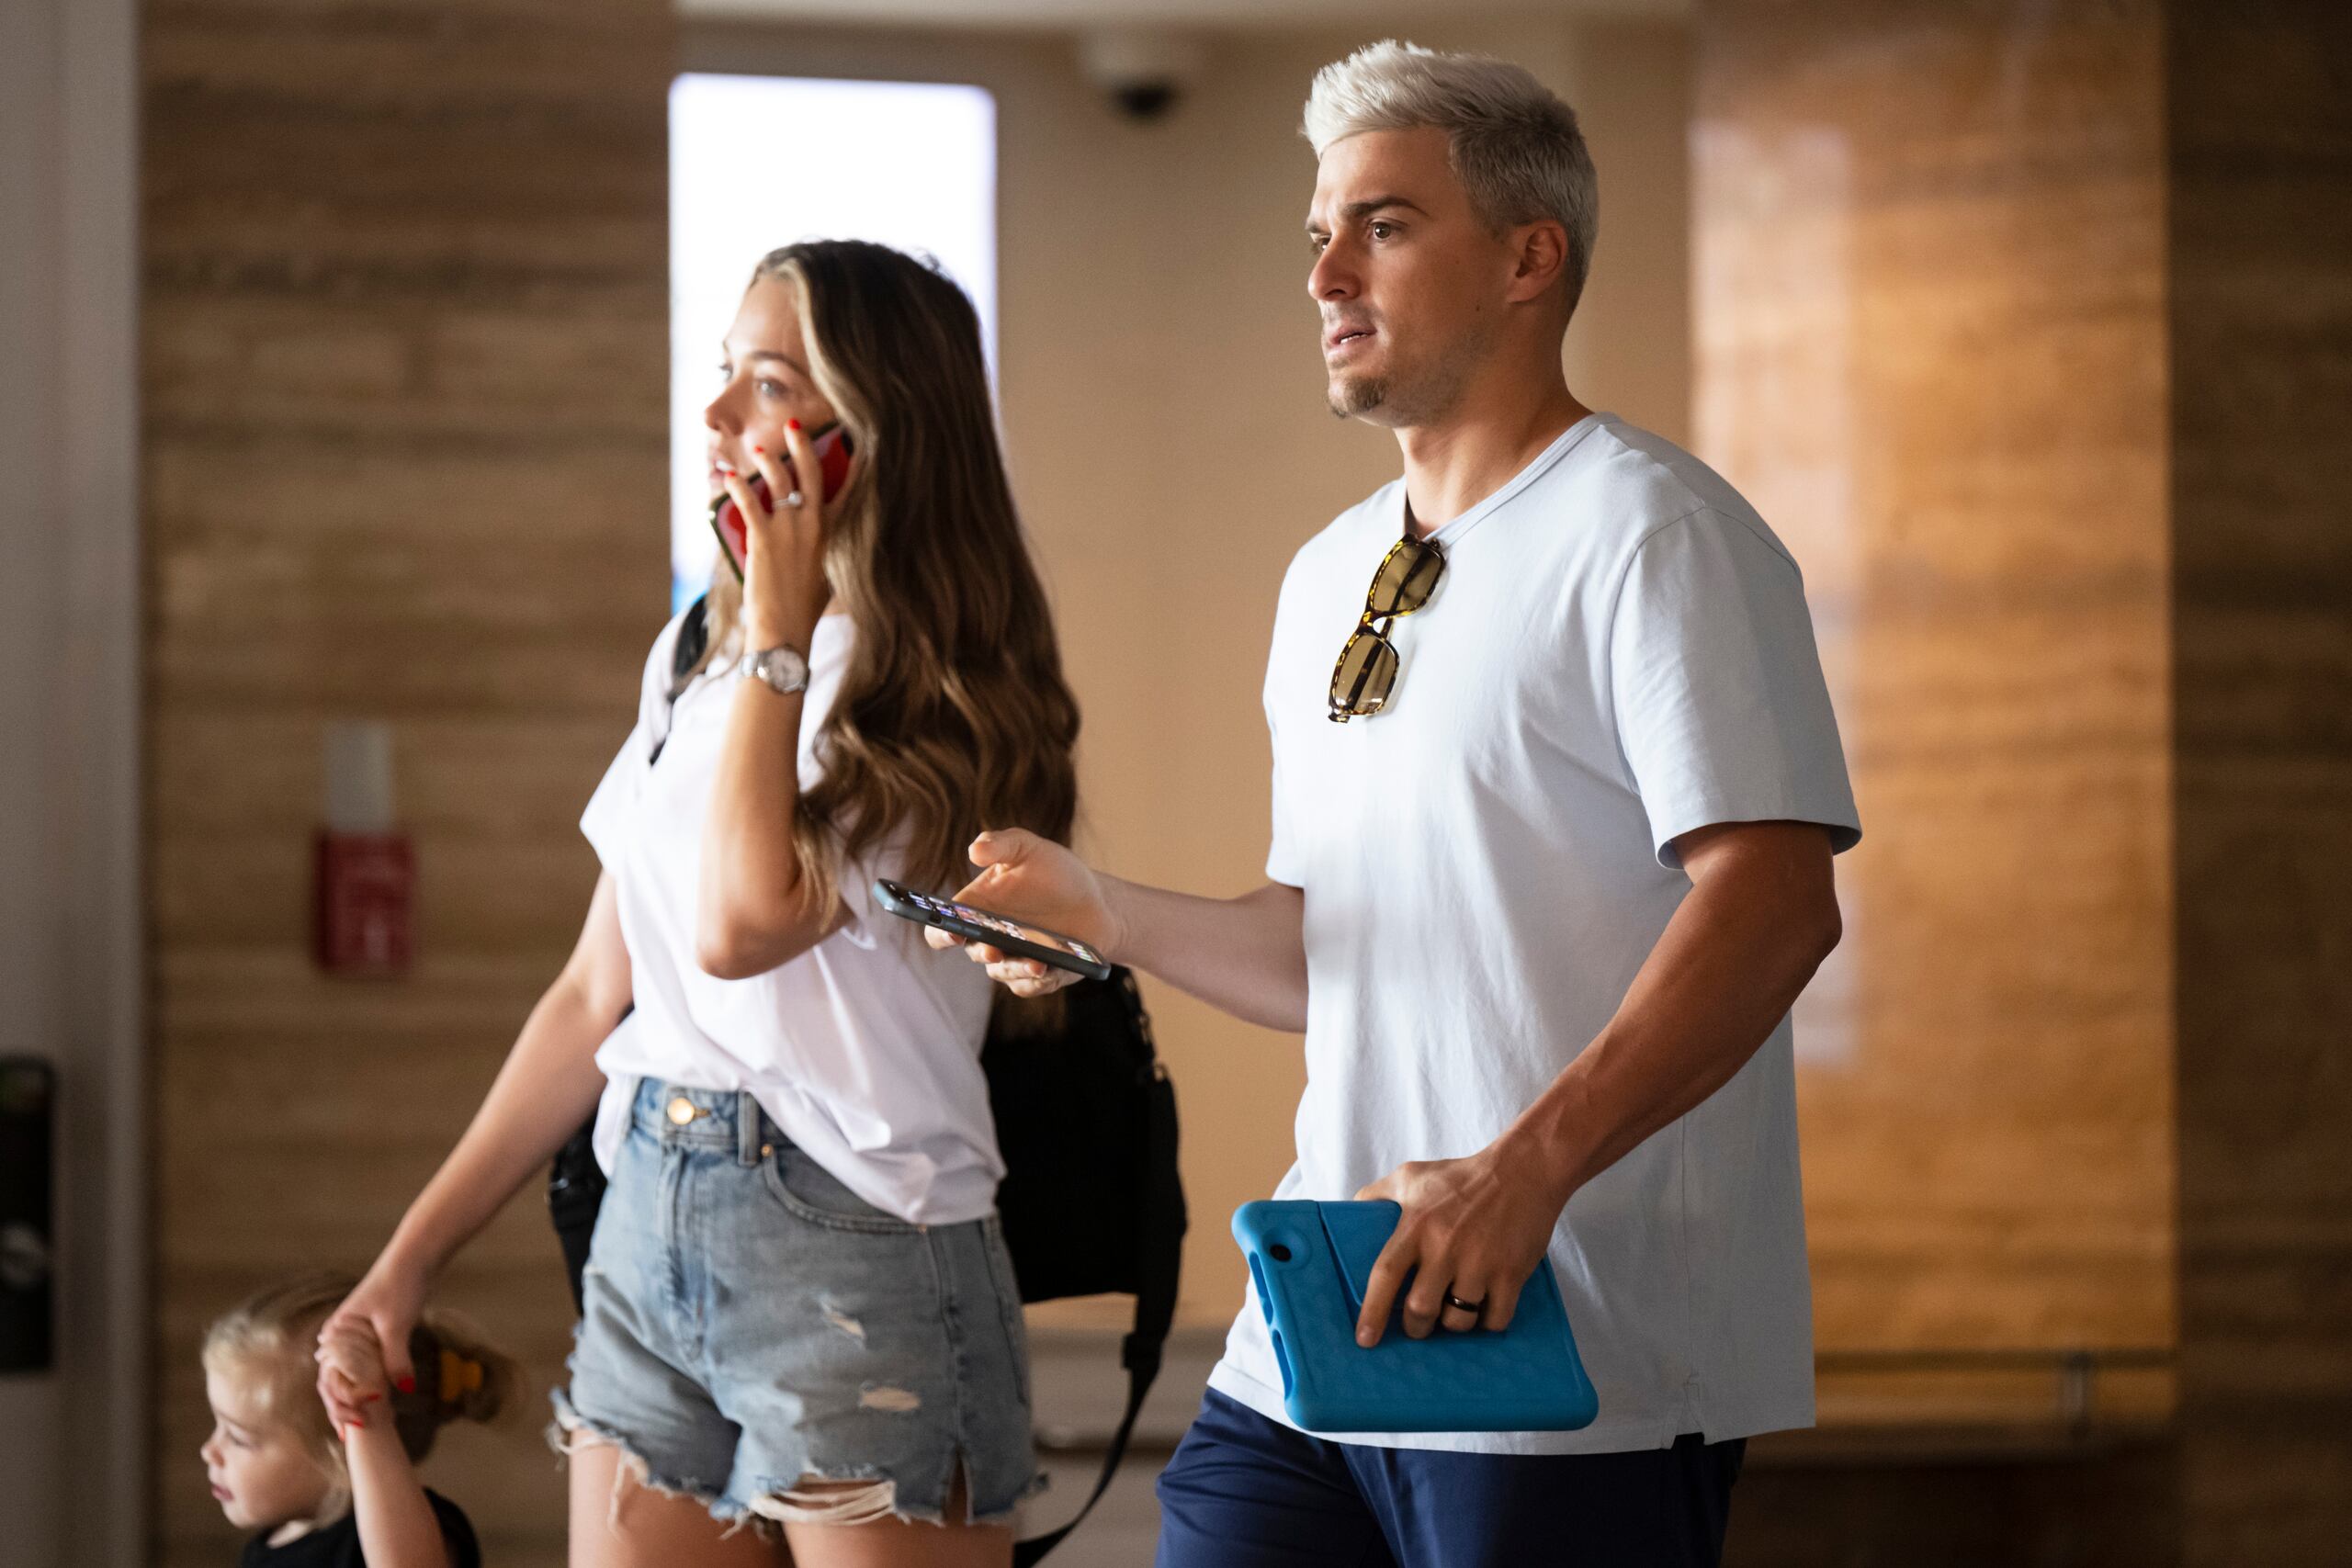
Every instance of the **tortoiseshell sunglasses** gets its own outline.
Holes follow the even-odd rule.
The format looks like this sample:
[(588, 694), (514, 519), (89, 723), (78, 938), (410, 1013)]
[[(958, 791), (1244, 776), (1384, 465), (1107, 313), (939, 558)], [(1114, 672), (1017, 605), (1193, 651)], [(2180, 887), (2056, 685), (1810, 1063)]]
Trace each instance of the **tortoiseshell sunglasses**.
[(1329, 718), (1336, 724), (1381, 712), (1391, 695), (1399, 670), (1399, 657), (1385, 634), (1394, 620), (1426, 607), (1442, 574), (1446, 558), (1435, 542), (1408, 536), (1395, 544), (1383, 558), (1367, 594), (1365, 608), (1337, 662), (1329, 691)]

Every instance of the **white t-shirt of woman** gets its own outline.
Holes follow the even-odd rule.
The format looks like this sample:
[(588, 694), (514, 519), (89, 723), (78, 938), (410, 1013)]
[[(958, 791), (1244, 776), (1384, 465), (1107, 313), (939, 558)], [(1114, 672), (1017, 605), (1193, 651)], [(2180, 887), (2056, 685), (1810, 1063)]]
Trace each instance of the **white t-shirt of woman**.
[[(669, 700), (680, 615), (658, 637), (646, 665), (639, 720), (589, 802), (581, 824), (615, 886), (620, 926), (631, 962), (635, 1010), (596, 1055), (609, 1081), (599, 1107), (594, 1144), (601, 1164), (612, 1169), (638, 1080), (647, 1077), (706, 1089), (751, 1092), (785, 1134), (860, 1197), (913, 1224), (960, 1224), (989, 1214), (1002, 1169), (978, 1056), (991, 1001), (988, 978), (958, 952), (933, 953), (914, 926), (874, 908), (868, 890), (872, 876), (899, 874), (889, 849), (839, 870), (850, 922), (807, 952), (765, 974), (732, 981), (710, 976), (696, 961), (696, 915), (705, 823), (737, 675), (723, 657)], [(822, 775), (813, 745), (840, 685), (854, 635), (847, 615), (823, 616), (813, 637), (798, 749), (798, 776), (805, 790)]]

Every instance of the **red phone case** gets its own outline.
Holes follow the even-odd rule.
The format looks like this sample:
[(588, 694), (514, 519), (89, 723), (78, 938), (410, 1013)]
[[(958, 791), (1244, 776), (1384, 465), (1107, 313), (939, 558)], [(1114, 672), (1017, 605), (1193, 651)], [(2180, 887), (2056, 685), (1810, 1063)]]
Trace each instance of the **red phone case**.
[[(829, 502), (837, 496), (848, 474), (854, 446), (844, 427), (837, 423), (819, 433), (814, 442), (823, 482), (822, 499)], [(747, 529), (741, 512), (730, 495), (723, 491), (711, 503), (711, 522), (727, 552), (729, 561), (740, 579), (748, 550)], [(754, 472), (749, 476), (750, 486), (763, 505), (773, 508), (775, 502), (763, 476)], [(786, 472), (796, 484), (798, 479), (788, 457), (782, 459)]]

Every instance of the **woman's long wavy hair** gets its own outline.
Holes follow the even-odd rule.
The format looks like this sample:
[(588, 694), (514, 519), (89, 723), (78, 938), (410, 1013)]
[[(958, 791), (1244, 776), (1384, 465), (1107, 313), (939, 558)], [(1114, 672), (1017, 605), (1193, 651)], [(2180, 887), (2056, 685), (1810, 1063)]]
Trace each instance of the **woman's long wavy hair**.
[[(996, 432), (977, 314), (962, 290), (934, 268), (885, 245), (859, 241), (819, 241), (782, 247), (762, 259), (752, 283), (782, 279), (797, 290), (811, 376), (855, 444), (853, 474), (829, 511), (826, 570), (833, 595), (856, 629), (847, 670), (816, 742), (823, 776), (800, 795), (793, 834), (800, 884), (816, 908), (833, 906), (839, 868), (888, 845), (910, 884), (936, 890), (967, 878), (967, 845), (982, 827), (1017, 826), (1067, 842), (1076, 810), (1077, 704), (1064, 680), (1050, 611), (1012, 502)], [(733, 573), (717, 570), (708, 608), (712, 651), (729, 644), (741, 606)]]

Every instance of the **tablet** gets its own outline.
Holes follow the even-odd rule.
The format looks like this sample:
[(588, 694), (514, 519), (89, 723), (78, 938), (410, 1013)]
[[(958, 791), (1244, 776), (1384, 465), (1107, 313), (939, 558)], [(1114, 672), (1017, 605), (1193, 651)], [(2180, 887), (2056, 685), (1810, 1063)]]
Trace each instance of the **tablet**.
[(1394, 1201), (1261, 1201), (1245, 1204), (1235, 1213), (1232, 1230), (1246, 1257), (1281, 1371), (1284, 1408), (1299, 1427), (1318, 1433), (1568, 1430), (1590, 1425), (1598, 1410), (1548, 1258), (1540, 1262), (1519, 1298), (1512, 1323), (1502, 1332), (1436, 1330), (1426, 1340), (1408, 1337), (1396, 1309), (1381, 1344), (1366, 1350), (1353, 1337), (1371, 1271), (1402, 1213)]
[(1032, 959), (1096, 980), (1108, 979), (1113, 968), (1090, 944), (986, 909), (920, 893), (888, 879), (876, 879), (872, 891), (878, 903), (888, 912), (917, 923), (932, 926), (994, 948), (1011, 956)]

